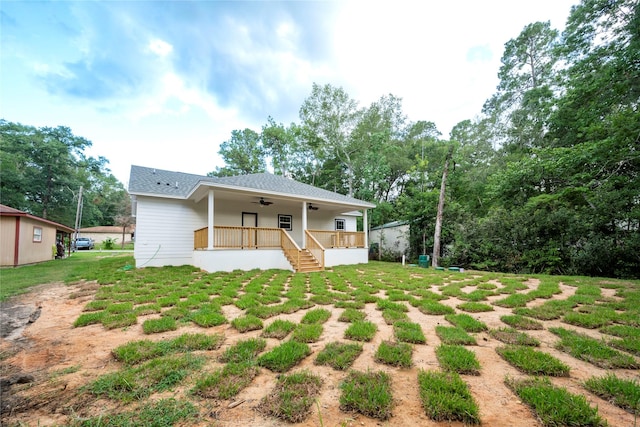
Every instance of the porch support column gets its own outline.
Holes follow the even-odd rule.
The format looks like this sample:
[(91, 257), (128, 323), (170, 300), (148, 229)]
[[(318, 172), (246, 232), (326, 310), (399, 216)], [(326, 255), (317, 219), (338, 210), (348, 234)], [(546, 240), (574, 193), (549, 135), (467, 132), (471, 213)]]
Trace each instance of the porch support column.
[(302, 238), (301, 243), (302, 241), (302, 249), (306, 249), (306, 241), (307, 219), (307, 203), (306, 201), (302, 203)]
[(213, 250), (214, 246), (214, 191), (209, 188), (208, 195), (208, 245), (207, 250)]
[(363, 209), (363, 221), (364, 241), (364, 247), (368, 249), (368, 233), (369, 229), (368, 220), (368, 211), (367, 209)]

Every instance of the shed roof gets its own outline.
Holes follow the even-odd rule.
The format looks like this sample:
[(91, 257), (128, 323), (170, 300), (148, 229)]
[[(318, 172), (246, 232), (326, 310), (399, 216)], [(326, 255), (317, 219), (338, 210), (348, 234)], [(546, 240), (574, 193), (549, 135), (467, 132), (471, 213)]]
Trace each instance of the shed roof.
[[(124, 227), (120, 226), (96, 226), (92, 227), (87, 227), (79, 229), (80, 232), (87, 233), (122, 233)], [(135, 225), (128, 225), (125, 230), (126, 233), (132, 233), (135, 229)]]
[(372, 229), (370, 230), (376, 230), (399, 227), (410, 223), (407, 221), (394, 221), (392, 222), (386, 223), (382, 225), (370, 228)]
[(42, 218), (14, 208), (4, 205), (0, 204), (0, 216), (15, 217), (26, 217), (52, 226), (56, 228), (56, 230), (70, 233), (74, 231), (74, 229), (59, 223)]
[(269, 173), (263, 173), (225, 177), (211, 177), (157, 169), (132, 165), (129, 186), (129, 194), (186, 199), (193, 195), (199, 188), (204, 187), (249, 191), (258, 194), (266, 193), (316, 201), (322, 201), (364, 208), (374, 208), (374, 204), (337, 193), (322, 189), (287, 178)]

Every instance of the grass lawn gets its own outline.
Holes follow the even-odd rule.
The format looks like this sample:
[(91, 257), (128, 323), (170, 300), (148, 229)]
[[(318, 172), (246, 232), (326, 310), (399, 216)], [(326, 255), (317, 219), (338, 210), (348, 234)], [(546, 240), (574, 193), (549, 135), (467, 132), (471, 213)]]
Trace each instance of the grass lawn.
[[(524, 417), (527, 424), (594, 426), (619, 423), (631, 426), (638, 414), (640, 338), (640, 282), (597, 278), (442, 271), (377, 262), (366, 265), (338, 267), (320, 273), (296, 274), (282, 270), (206, 273), (190, 266), (134, 269), (131, 254), (92, 251), (75, 253), (71, 258), (1, 271), (0, 298), (5, 299), (42, 283), (61, 282), (78, 289), (90, 289), (80, 298), (66, 296), (53, 310), (42, 310), (48, 321), (59, 325), (41, 340), (42, 349), (18, 348), (15, 353), (0, 352), (0, 372), (6, 372), (37, 350), (66, 356), (60, 361), (53, 357), (31, 385), (13, 384), (9, 393), (38, 409), (31, 417), (23, 404), (3, 413), (2, 425), (36, 425), (45, 409), (60, 415), (59, 425), (214, 425), (232, 420), (238, 425), (267, 425), (285, 423), (328, 425), (372, 424), (421, 425), (426, 418), (443, 423), (483, 424), (483, 416), (506, 424), (513, 417)], [(584, 361), (607, 369), (610, 374), (583, 382), (568, 375), (573, 367), (569, 360)], [(511, 394), (511, 399), (495, 399), (495, 389), (473, 386), (485, 382), (487, 375), (499, 375), (503, 394)], [(70, 338), (86, 338), (88, 350), (76, 355), (72, 350)], [(620, 417), (609, 421), (597, 409), (607, 406)], [(507, 377), (515, 369), (533, 378), (513, 380)], [(66, 323), (56, 323), (56, 314), (64, 312), (71, 306)], [(503, 402), (524, 402), (533, 413), (523, 413), (520, 406)], [(585, 396), (601, 396), (597, 406), (588, 404)], [(558, 380), (572, 385), (571, 392), (556, 385)]]
[(0, 268), (0, 301), (12, 296), (27, 292), (29, 288), (38, 285), (56, 282), (71, 283), (82, 279), (93, 280), (97, 278), (95, 270), (107, 268), (111, 265), (116, 269), (134, 265), (133, 258), (130, 253), (106, 252), (94, 251), (75, 252), (70, 257), (58, 260), (53, 260), (40, 263), (12, 268)]

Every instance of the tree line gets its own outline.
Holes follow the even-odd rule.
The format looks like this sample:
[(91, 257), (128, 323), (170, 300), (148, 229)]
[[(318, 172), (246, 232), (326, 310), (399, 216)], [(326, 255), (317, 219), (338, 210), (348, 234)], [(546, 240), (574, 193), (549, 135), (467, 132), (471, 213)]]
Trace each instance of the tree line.
[(269, 169), (277, 174), (378, 204), (369, 216), (372, 227), (396, 220), (407, 220), (411, 226), (411, 257), (431, 252), (441, 179), (447, 153), (452, 150), (453, 161), (446, 188), (441, 252), (443, 264), (512, 272), (595, 275), (640, 278), (640, 5), (633, 0), (585, 0), (573, 7), (563, 32), (553, 29), (548, 21), (528, 24), (517, 37), (506, 42), (497, 87), (476, 117), (458, 123), (445, 139), (432, 121), (410, 122), (402, 110), (402, 100), (390, 93), (363, 108), (340, 87), (315, 84), (299, 110), (299, 122), (285, 125), (270, 117), (260, 130), (233, 130), (231, 138), (221, 144), (219, 153), (226, 163), (209, 174), (219, 176), (255, 173)]
[(80, 188), (82, 187), (82, 215), (79, 227), (110, 225), (126, 226), (131, 223), (130, 212), (130, 199), (122, 184), (112, 175), (107, 167), (108, 161), (103, 157), (94, 158), (85, 154), (85, 150), (91, 146), (91, 142), (84, 138), (74, 135), (68, 127), (37, 127), (10, 122), (0, 118), (0, 203), (67, 226), (75, 225)]

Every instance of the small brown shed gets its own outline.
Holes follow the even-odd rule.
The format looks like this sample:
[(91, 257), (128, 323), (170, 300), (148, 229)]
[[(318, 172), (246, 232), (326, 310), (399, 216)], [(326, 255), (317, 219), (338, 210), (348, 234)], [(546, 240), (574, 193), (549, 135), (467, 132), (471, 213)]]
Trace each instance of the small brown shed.
[(46, 261), (53, 259), (55, 254), (54, 249), (58, 240), (65, 236), (70, 236), (74, 229), (58, 223), (38, 217), (5, 205), (0, 204), (0, 266), (15, 266)]

